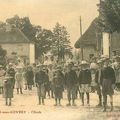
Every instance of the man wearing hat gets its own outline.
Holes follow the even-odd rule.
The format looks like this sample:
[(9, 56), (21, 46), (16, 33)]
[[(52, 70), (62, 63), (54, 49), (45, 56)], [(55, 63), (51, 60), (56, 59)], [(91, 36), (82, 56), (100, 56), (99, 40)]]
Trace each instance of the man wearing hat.
[(99, 104), (97, 105), (98, 107), (102, 106), (102, 92), (101, 88), (102, 74), (103, 64), (103, 60), (101, 59), (97, 61), (98, 68), (96, 72), (95, 79), (95, 80), (97, 84), (97, 92), (99, 99)]
[(67, 72), (65, 74), (65, 85), (67, 89), (67, 92), (68, 102), (67, 106), (70, 106), (71, 104), (71, 99), (72, 101), (72, 105), (75, 106), (76, 104), (75, 105), (76, 93), (76, 87), (78, 83), (77, 79), (77, 75), (76, 72), (71, 68), (73, 68), (73, 64), (71, 63), (69, 63), (67, 68)]
[(104, 110), (102, 111), (105, 112), (106, 111), (107, 99), (107, 95), (109, 95), (110, 99), (110, 103), (111, 107), (110, 111), (113, 111), (113, 98), (115, 83), (116, 79), (114, 69), (109, 65), (110, 61), (109, 58), (105, 58), (104, 61), (104, 67), (102, 71), (102, 77), (101, 81), (102, 87), (103, 101)]

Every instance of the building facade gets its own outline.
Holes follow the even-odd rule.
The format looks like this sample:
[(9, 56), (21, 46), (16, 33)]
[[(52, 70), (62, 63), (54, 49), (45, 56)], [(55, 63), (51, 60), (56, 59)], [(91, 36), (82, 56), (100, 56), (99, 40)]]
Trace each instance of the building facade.
[(5, 49), (7, 52), (7, 56), (8, 58), (12, 58), (14, 53), (16, 55), (20, 58), (24, 60), (24, 62), (29, 63), (31, 64), (35, 62), (35, 47), (34, 43), (30, 42), (30, 40), (28, 40), (28, 39), (20, 30), (16, 28), (12, 28), (8, 30), (5, 27), (4, 29), (0, 29), (0, 44), (4, 50)]

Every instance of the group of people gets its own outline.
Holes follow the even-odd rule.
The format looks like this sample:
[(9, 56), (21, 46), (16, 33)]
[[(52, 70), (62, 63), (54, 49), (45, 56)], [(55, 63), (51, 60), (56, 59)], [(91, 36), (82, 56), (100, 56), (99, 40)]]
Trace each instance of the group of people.
[(23, 94), (23, 84), (25, 90), (32, 90), (32, 86), (37, 87), (38, 102), (39, 106), (41, 104), (45, 104), (46, 93), (48, 93), (48, 96), (55, 99), (55, 106), (60, 105), (61, 105), (61, 99), (64, 98), (63, 93), (66, 89), (67, 93), (67, 96), (68, 102), (67, 106), (76, 106), (75, 100), (79, 97), (77, 96), (80, 95), (82, 106), (84, 106), (85, 102), (84, 98), (84, 94), (86, 94), (87, 100), (87, 104), (89, 107), (90, 103), (90, 94), (91, 92), (95, 92), (97, 91), (99, 102), (97, 106), (99, 107), (103, 107), (103, 111), (105, 112), (106, 110), (107, 102), (107, 98), (108, 94), (110, 98), (110, 103), (111, 107), (110, 111), (113, 111), (113, 97), (115, 86), (119, 89), (120, 84), (119, 79), (120, 74), (119, 69), (120, 69), (119, 62), (119, 57), (116, 57), (111, 63), (111, 61), (108, 57), (105, 57), (101, 58), (96, 61), (86, 62), (88, 61), (81, 61), (80, 65), (73, 62), (70, 62), (62, 66), (58, 64), (54, 65), (50, 64), (51, 65), (39, 65), (33, 64), (32, 66), (28, 65), (29, 66), (17, 65), (15, 68), (11, 63), (4, 69), (2, 65), (0, 65), (0, 88), (1, 92), (5, 98), (6, 104), (7, 105), (11, 105), (11, 99), (13, 96), (13, 91), (16, 87), (18, 95), (20, 91), (20, 93)]

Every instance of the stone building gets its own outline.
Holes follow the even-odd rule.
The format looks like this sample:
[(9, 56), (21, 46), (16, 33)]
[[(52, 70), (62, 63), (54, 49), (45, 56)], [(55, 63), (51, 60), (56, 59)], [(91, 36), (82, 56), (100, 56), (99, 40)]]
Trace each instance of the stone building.
[(17, 56), (18, 56), (24, 60), (24, 62), (28, 62), (32, 64), (33, 63), (35, 62), (35, 47), (34, 43), (30, 42), (30, 41), (20, 30), (16, 28), (12, 28), (10, 26), (0, 29), (0, 44), (4, 50), (5, 49), (7, 52), (7, 57), (10, 58), (14, 55), (12, 54), (17, 54)]

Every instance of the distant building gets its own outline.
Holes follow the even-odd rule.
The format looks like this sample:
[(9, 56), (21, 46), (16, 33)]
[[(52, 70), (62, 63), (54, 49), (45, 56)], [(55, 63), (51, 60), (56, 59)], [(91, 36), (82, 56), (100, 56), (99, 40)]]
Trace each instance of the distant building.
[[(103, 54), (103, 38), (102, 34), (103, 35), (101, 31), (98, 29), (97, 24), (97, 17), (91, 24), (84, 34), (83, 33), (82, 37), (79, 38), (75, 44), (75, 48), (80, 49), (81, 49), (82, 46), (83, 48), (83, 59), (89, 60), (90, 58), (94, 56), (98, 56)], [(109, 55), (110, 57), (118, 55), (120, 56), (120, 32), (112, 32), (114, 33), (110, 34), (109, 39), (109, 46), (107, 44), (106, 47), (110, 47), (109, 48)], [(107, 51), (108, 48), (106, 48)]]
[(7, 57), (10, 58), (11, 58), (13, 54), (17, 54), (17, 56), (18, 56), (24, 60), (24, 62), (34, 63), (35, 61), (35, 47), (34, 43), (30, 42), (30, 41), (19, 29), (15, 28), (11, 28), (10, 26), (6, 26), (3, 30), (1, 27), (0, 32), (0, 44), (4, 50), (5, 49), (7, 52)]
[[(84, 34), (81, 36), (75, 44), (75, 48), (81, 49), (82, 46), (83, 50), (83, 59), (88, 60), (92, 57), (94, 56), (98, 56), (100, 54), (101, 50), (101, 33), (96, 26), (96, 23), (97, 19), (95, 19), (91, 24)], [(80, 59), (82, 57), (81, 55)]]

